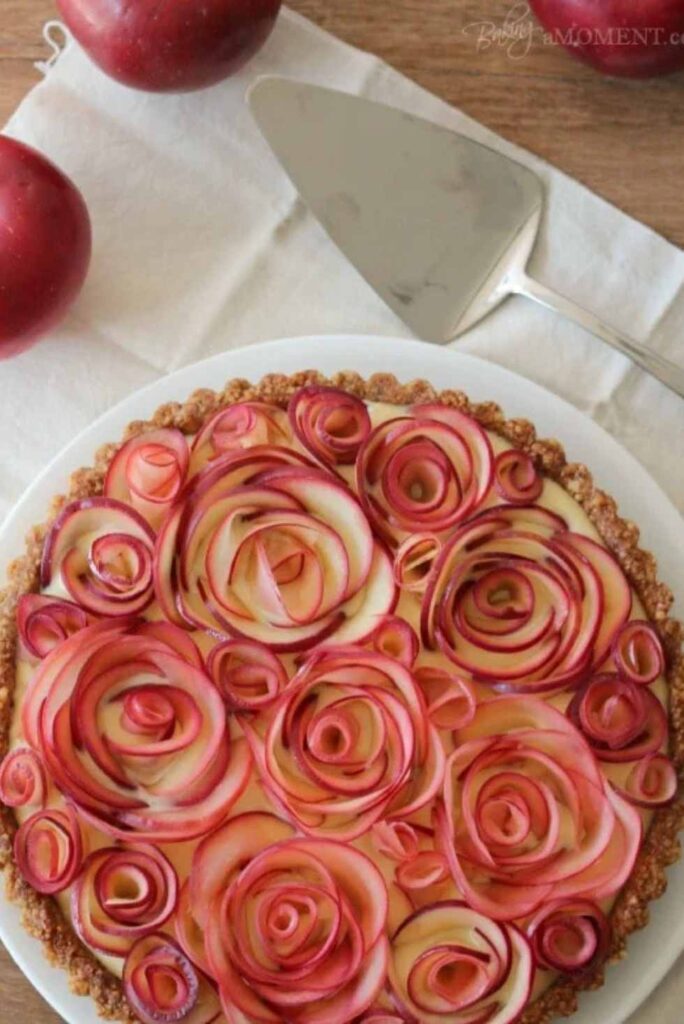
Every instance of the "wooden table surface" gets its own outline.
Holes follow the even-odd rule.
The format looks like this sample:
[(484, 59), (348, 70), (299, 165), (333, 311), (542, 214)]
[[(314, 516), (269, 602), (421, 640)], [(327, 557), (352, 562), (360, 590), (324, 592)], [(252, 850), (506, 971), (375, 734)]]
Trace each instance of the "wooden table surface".
[[(603, 79), (533, 33), (505, 24), (513, 0), (291, 0), (291, 6), (348, 42), (376, 53), (413, 79), (513, 141), (542, 156), (679, 245), (684, 245), (684, 204), (680, 160), (684, 154), (684, 74), (646, 83)], [(5, 120), (39, 76), (33, 64), (47, 55), (41, 36), (42, 23), (55, 16), (52, 0), (0, 0), (0, 124)], [(57, 1024), (59, 1018), (50, 1011), (0, 948), (0, 1024)]]

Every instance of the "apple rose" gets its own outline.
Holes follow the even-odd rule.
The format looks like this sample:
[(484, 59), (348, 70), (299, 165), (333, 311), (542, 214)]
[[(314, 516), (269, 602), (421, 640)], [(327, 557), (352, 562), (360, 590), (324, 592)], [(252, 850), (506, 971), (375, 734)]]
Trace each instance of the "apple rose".
[(194, 475), (208, 464), (231, 452), (256, 446), (289, 445), (292, 437), (287, 413), (275, 405), (256, 401), (246, 401), (233, 404), (210, 417), (197, 434), (193, 442), (190, 469), (190, 475)]
[(133, 945), (125, 961), (122, 979), (125, 995), (137, 1018), (145, 1024), (214, 1024), (222, 1019), (219, 1000), (215, 989), (208, 979), (199, 973), (170, 936), (160, 931), (142, 937)]
[(567, 531), (564, 519), (538, 506), (500, 506), (484, 512), (458, 529), (445, 545), (434, 566), (422, 606), (422, 633), (425, 646), (439, 649), (471, 679), (492, 685), (500, 691), (539, 692), (577, 685), (581, 677), (604, 660), (631, 607), (631, 589), (615, 560), (607, 550), (585, 536)]
[(630, 620), (622, 628), (615, 637), (612, 649), (612, 654), (618, 674), (628, 682), (646, 686), (654, 682), (665, 670), (665, 656), (661, 641), (653, 626), (648, 622), (640, 620)]
[(0, 765), (0, 801), (7, 806), (12, 807), (36, 806), (40, 808), (44, 807), (47, 791), (47, 783), (43, 762), (33, 749), (18, 746), (7, 754)]
[(529, 942), (515, 926), (494, 921), (461, 902), (446, 901), (423, 908), (405, 920), (391, 939), (389, 977), (395, 999), (408, 1018), (426, 1024), (489, 1024), (511, 1024), (518, 1019), (530, 996), (535, 972)]
[(668, 724), (667, 713), (658, 699), (647, 687), (626, 681), (615, 674), (603, 673), (589, 679), (576, 691), (566, 713), (584, 736), (599, 760), (607, 762), (630, 762), (658, 752), (667, 742)]
[(377, 652), (351, 646), (328, 649), (314, 653), (295, 676), (273, 710), (265, 736), (245, 722), (244, 727), (260, 771), (262, 782), (281, 810), (307, 834), (349, 840), (363, 834), (382, 817), (404, 818), (426, 805), (441, 790), (444, 768), (444, 751), (438, 733), (427, 717), (423, 697), (409, 670), (402, 663)]
[(136, 939), (155, 930), (165, 922), (175, 910), (178, 898), (178, 881), (174, 868), (162, 852), (151, 845), (137, 844), (99, 849), (87, 857), (71, 893), (71, 909), (73, 925), (81, 939), (92, 948), (113, 956), (124, 956)]
[(494, 468), (494, 483), (496, 491), (503, 500), (515, 504), (529, 504), (535, 502), (540, 496), (543, 489), (543, 480), (537, 471), (530, 456), (523, 452), (513, 449), (509, 449), (500, 453), (496, 458)]
[(112, 498), (94, 497), (71, 502), (63, 509), (54, 522), (45, 540), (41, 565), (41, 586), (48, 588), (58, 581), (62, 583), (73, 600), (87, 612), (104, 616), (126, 616), (142, 612), (153, 598), (153, 575), (152, 571), (154, 534), (147, 521), (132, 508)]
[(498, 698), (479, 706), (472, 724), (456, 733), (456, 749), (447, 762), (443, 806), (437, 808), (437, 825), (456, 885), (471, 907), (498, 920), (510, 920), (531, 914), (547, 901), (564, 897), (599, 900), (618, 891), (631, 873), (641, 841), (642, 829), (640, 815), (613, 790), (604, 777), (589, 746), (567, 717), (545, 702), (524, 696)]
[(651, 808), (665, 806), (671, 803), (677, 795), (678, 785), (677, 771), (673, 763), (667, 756), (659, 754), (651, 754), (644, 757), (631, 768), (623, 786), (615, 786), (623, 796), (638, 807)]
[(16, 616), (17, 620), (17, 627), (24, 649), (31, 657), (42, 659), (56, 646), (73, 634), (86, 627), (93, 619), (82, 608), (70, 601), (49, 596), (31, 593), (22, 595), (18, 603)]
[(224, 818), (246, 783), (252, 761), (244, 739), (231, 744), (225, 708), (218, 690), (204, 672), (199, 652), (186, 633), (167, 623), (136, 623), (107, 620), (80, 631), (46, 657), (32, 678), (22, 708), (24, 738), (42, 757), (48, 772), (67, 800), (74, 802), (82, 816), (104, 832), (118, 838), (168, 842), (184, 840), (206, 833)]
[(544, 906), (528, 921), (525, 929), (532, 946), (535, 961), (543, 969), (571, 974), (583, 973), (603, 960), (608, 950), (610, 930), (609, 921), (599, 907), (587, 900), (558, 900)]
[(474, 513), (490, 488), (493, 470), (493, 452), (485, 431), (470, 417), (455, 409), (437, 405), (416, 405), (409, 415), (386, 421), (374, 429), (361, 448), (356, 465), (356, 487), (365, 510), (376, 528), (389, 542), (400, 543), (412, 534), (428, 532), (439, 534), (451, 529)]
[(254, 813), (235, 817), (196, 848), (190, 877), (191, 901), (200, 918), (208, 962), (219, 989), (226, 1018), (234, 1022), (258, 1021), (262, 1024), (343, 1024), (354, 1019), (373, 1003), (384, 983), (387, 969), (386, 924), (388, 901), (384, 880), (372, 861), (353, 847), (329, 840), (287, 837), (291, 827), (268, 814)]
[(166, 617), (177, 624), (259, 641), (279, 652), (299, 650), (331, 637), (344, 642), (366, 638), (395, 603), (395, 589), (390, 558), (374, 537), (356, 498), (344, 483), (289, 449), (259, 447), (222, 457), (195, 477), (167, 518), (159, 536), (155, 566), (157, 596)]
[(153, 527), (157, 528), (185, 482), (190, 456), (187, 442), (181, 430), (165, 428), (144, 433), (127, 441), (111, 460), (104, 484), (104, 495), (126, 503), (138, 511)]
[(301, 389), (294, 394), (288, 406), (288, 412), (293, 431), (301, 445), (317, 460), (328, 466), (354, 463), (360, 447), (371, 431), (371, 422), (367, 407), (362, 400), (340, 389), (313, 385)]
[(83, 841), (77, 815), (73, 807), (67, 806), (65, 810), (42, 810), (33, 814), (21, 824), (14, 838), (13, 850), (18, 869), (25, 880), (38, 892), (51, 895), (62, 891), (70, 885), (80, 871), (83, 857)]

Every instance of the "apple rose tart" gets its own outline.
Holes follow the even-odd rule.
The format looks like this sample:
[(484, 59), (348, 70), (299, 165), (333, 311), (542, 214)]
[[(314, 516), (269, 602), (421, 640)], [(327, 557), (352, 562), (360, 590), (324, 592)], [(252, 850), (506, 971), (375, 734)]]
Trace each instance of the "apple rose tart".
[(601, 983), (605, 963), (622, 956), (628, 933), (645, 923), (647, 902), (663, 891), (665, 866), (678, 856), (678, 775), (684, 755), (681, 629), (667, 614), (671, 600), (637, 534), (582, 466), (567, 464), (558, 443), (538, 440), (531, 425), (420, 382), (403, 387), (390, 377), (324, 379), (310, 373), (198, 392), (184, 405), (165, 406), (149, 423), (132, 423), (123, 442), (98, 451), (95, 467), (75, 474), (69, 496), (56, 500), (48, 525), (32, 530), (26, 555), (13, 564), (0, 606), (2, 860), (11, 897), (23, 904), (27, 926), (108, 1018), (158, 1024), (537, 1024), (574, 1010), (577, 991)]

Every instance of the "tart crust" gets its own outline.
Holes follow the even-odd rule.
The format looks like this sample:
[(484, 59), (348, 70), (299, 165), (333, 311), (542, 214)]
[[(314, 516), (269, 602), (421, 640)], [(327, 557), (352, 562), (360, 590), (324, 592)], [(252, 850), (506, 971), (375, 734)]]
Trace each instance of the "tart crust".
[[(103, 445), (96, 453), (93, 467), (79, 469), (71, 475), (68, 494), (53, 498), (46, 522), (28, 531), (25, 554), (8, 567), (8, 586), (0, 592), (0, 757), (6, 752), (12, 718), (16, 643), (15, 609), (22, 594), (38, 589), (38, 572), (44, 539), (52, 521), (68, 500), (101, 494), (108, 465), (124, 441), (156, 427), (176, 427), (190, 435), (211, 412), (243, 400), (263, 400), (284, 406), (295, 390), (312, 383), (339, 387), (367, 400), (400, 405), (431, 401), (458, 408), (532, 457), (538, 469), (563, 486), (587, 513), (608, 548), (613, 552), (661, 637), (668, 659), (671, 752), (680, 780), (684, 771), (684, 626), (668, 615), (674, 598), (668, 587), (658, 581), (654, 555), (639, 547), (639, 527), (620, 516), (614, 499), (596, 487), (586, 465), (568, 462), (559, 441), (537, 438), (534, 426), (525, 419), (507, 420), (496, 403), (471, 403), (463, 392), (451, 390), (438, 391), (423, 379), (402, 384), (391, 374), (377, 374), (365, 380), (354, 372), (343, 372), (328, 378), (313, 370), (289, 375), (269, 374), (256, 386), (243, 379), (231, 379), (219, 393), (205, 388), (195, 391), (185, 403), (168, 403), (159, 407), (149, 421), (130, 422), (120, 442)], [(5, 872), (7, 898), (21, 906), (25, 930), (41, 941), (48, 961), (68, 971), (70, 987), (77, 994), (91, 996), (102, 1018), (136, 1023), (137, 1019), (125, 997), (120, 979), (105, 969), (79, 939), (53, 899), (35, 892), (22, 878), (13, 857), (12, 841), (18, 825), (10, 808), (0, 807), (0, 866)], [(684, 824), (684, 797), (680, 796), (672, 806), (657, 810), (633, 871), (611, 911), (611, 944), (606, 964), (624, 959), (628, 935), (648, 924), (648, 903), (662, 895), (667, 885), (665, 869), (680, 857), (678, 832)], [(577, 992), (604, 984), (605, 964), (579, 978), (560, 978), (524, 1011), (520, 1024), (544, 1024), (557, 1016), (570, 1016), (577, 1008)]]

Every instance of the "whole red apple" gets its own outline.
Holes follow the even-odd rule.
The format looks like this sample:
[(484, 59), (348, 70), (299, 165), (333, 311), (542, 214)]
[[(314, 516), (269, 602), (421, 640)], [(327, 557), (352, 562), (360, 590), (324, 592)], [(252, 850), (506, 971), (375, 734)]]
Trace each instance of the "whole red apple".
[(63, 317), (81, 289), (89, 265), (91, 250), (91, 231), (89, 215), (83, 198), (71, 181), (54, 165), (35, 150), (9, 137), (0, 135), (0, 358), (8, 357), (28, 347), (32, 342), (55, 326)]
[(642, 78), (671, 73), (684, 67), (684, 2), (680, 0), (530, 0), (532, 8), (543, 25), (570, 53), (608, 75)]
[(240, 68), (263, 44), (272, 31), (282, 0), (57, 0), (58, 7), (69, 29), (93, 60), (110, 76), (131, 87), (156, 92), (177, 92), (195, 90), (215, 84)]

